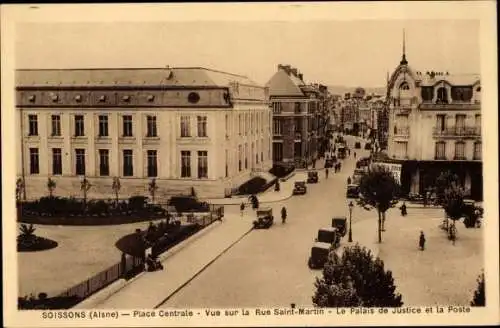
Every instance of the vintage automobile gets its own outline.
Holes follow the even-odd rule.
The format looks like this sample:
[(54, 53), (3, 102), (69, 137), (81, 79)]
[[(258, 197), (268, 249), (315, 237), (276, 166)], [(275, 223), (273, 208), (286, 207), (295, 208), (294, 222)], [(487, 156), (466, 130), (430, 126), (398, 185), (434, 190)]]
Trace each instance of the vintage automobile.
[(346, 150), (345, 146), (338, 146), (337, 149), (338, 158), (340, 159), (344, 159), (346, 156)]
[(362, 157), (364, 158), (360, 158), (356, 163), (356, 168), (360, 168), (369, 166), (370, 165), (371, 159), (368, 157)]
[(325, 166), (323, 167), (328, 168), (332, 168), (334, 163), (333, 159), (331, 158), (329, 158), (325, 160)]
[(359, 194), (360, 190), (359, 189), (359, 185), (353, 184), (351, 184), (347, 186), (346, 197), (349, 198), (359, 198)]
[(261, 208), (256, 211), (257, 213), (257, 219), (253, 221), (254, 228), (259, 229), (266, 229), (270, 228), (273, 224), (274, 220), (272, 210), (272, 208)]
[(307, 190), (306, 182), (304, 181), (296, 181), (294, 184), (293, 195), (302, 195), (306, 194)]
[(354, 148), (356, 149), (360, 149), (361, 147), (361, 143), (359, 142), (355, 142)]
[(308, 172), (307, 183), (318, 183), (318, 172), (314, 170)]
[(310, 269), (319, 269), (323, 268), (328, 258), (329, 253), (331, 248), (331, 244), (329, 243), (315, 242), (312, 247), (311, 250), (311, 256), (310, 256), (308, 261), (308, 265)]
[(372, 147), (371, 143), (367, 142), (369, 143), (366, 143), (364, 149), (367, 150), (371, 150), (372, 148)]
[(337, 230), (340, 235), (340, 236), (344, 237), (347, 231), (347, 218), (345, 217), (335, 217), (333, 218), (332, 219), (332, 227), (337, 229)]
[(318, 232), (317, 237), (315, 241), (318, 242), (330, 243), (330, 244), (335, 246), (335, 248), (337, 248), (340, 242), (340, 237), (341, 239), (340, 233), (336, 228), (332, 227), (327, 227), (329, 228), (322, 228), (318, 230)]

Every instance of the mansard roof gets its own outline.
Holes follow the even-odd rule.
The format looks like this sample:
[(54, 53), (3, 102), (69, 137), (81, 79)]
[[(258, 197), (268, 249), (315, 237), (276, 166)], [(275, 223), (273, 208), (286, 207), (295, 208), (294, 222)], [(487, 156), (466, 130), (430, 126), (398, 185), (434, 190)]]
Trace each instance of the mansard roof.
[(232, 83), (237, 83), (250, 86), (261, 87), (255, 82), (245, 76), (199, 67), (192, 67), (170, 68), (128, 68), (70, 69), (20, 69), (16, 71), (16, 87), (33, 87), (42, 86), (46, 87), (55, 86), (99, 86), (103, 87), (108, 86), (172, 86), (223, 87), (227, 87)]
[(284, 69), (279, 69), (271, 78), (266, 85), (269, 87), (269, 96), (305, 96), (302, 90), (302, 87), (305, 86), (304, 82), (299, 79), (292, 74), (288, 74)]

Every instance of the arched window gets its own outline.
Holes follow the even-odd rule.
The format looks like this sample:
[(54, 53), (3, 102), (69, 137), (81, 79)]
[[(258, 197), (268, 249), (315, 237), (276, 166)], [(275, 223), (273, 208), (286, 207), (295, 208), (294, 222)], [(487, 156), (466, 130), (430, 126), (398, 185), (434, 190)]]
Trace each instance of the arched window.
[(440, 87), (437, 91), (437, 103), (448, 103), (448, 99), (447, 90), (445, 87)]
[(401, 90), (408, 90), (410, 89), (409, 84), (405, 81), (406, 82), (402, 82), (399, 88)]

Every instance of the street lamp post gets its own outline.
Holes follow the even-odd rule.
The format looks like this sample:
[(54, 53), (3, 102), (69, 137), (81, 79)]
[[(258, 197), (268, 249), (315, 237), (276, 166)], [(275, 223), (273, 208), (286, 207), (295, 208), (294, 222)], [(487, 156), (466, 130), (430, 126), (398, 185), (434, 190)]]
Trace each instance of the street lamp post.
[(351, 200), (348, 206), (349, 208), (349, 231), (348, 242), (352, 242), (352, 211), (354, 206), (352, 202)]

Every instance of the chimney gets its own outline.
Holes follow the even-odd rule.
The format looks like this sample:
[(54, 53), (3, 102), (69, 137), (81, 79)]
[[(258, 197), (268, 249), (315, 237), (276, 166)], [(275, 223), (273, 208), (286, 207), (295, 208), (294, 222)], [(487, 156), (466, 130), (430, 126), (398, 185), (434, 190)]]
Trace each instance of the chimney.
[(301, 81), (303, 81), (303, 74), (301, 73), (299, 73), (298, 76)]

